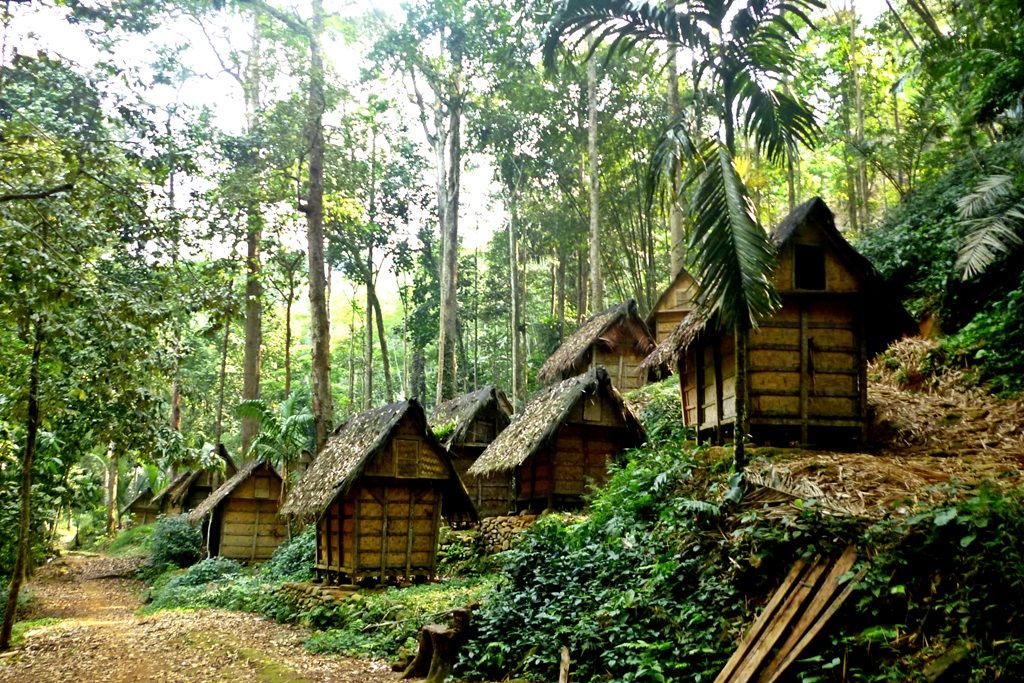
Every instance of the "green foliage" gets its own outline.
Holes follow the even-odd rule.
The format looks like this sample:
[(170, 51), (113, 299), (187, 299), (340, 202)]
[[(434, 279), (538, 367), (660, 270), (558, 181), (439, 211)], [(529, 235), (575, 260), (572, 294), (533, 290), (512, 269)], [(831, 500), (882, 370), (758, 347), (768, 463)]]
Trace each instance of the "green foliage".
[(692, 438), (692, 432), (683, 425), (681, 418), (681, 404), (678, 379), (674, 376), (657, 383), (652, 383), (631, 392), (627, 397), (631, 405), (640, 405), (637, 416), (643, 425), (650, 444), (664, 444), (668, 447), (676, 446), (688, 438)]
[(437, 574), (441, 577), (467, 577), (493, 573), (496, 568), (493, 556), (487, 553), (483, 546), (481, 538), (477, 531), (454, 531), (446, 526), (442, 526), (439, 542), (437, 565)]
[(111, 539), (106, 539), (97, 545), (97, 549), (113, 556), (124, 556), (149, 554), (151, 546), (151, 537), (155, 524), (134, 526), (124, 530)]
[(150, 537), (151, 556), (152, 564), (157, 567), (165, 567), (169, 566), (186, 567), (199, 560), (202, 543), (202, 535), (199, 530), (188, 523), (186, 514), (174, 516), (161, 516), (154, 524)]
[[(744, 597), (766, 591), (766, 577), (783, 572), (798, 552), (807, 552), (819, 544), (829, 547), (853, 533), (810, 511), (783, 524), (770, 523), (756, 514), (726, 518), (722, 506), (714, 500), (727, 483), (710, 479), (698, 462), (704, 453), (661, 446), (632, 452), (631, 459), (592, 500), (589, 520), (572, 526), (548, 517), (535, 524), (516, 548), (503, 554), (504, 566), (498, 586), (488, 595), (474, 624), (476, 631), (460, 657), (459, 670), (463, 676), (491, 679), (515, 674), (542, 681), (556, 679), (559, 650), (565, 645), (573, 654), (574, 677), (581, 682), (611, 679), (625, 681), (703, 680), (712, 678), (727, 657), (740, 623), (750, 618)], [(711, 498), (694, 497), (700, 491), (708, 491)]]
[(352, 656), (393, 657), (401, 647), (415, 648), (418, 631), (426, 624), (442, 621), (448, 612), (479, 600), (494, 582), (486, 578), (451, 579), (450, 580), (406, 588), (390, 588), (382, 591), (359, 594), (334, 607), (304, 615), (303, 620), (326, 630), (314, 634), (307, 642), (307, 647), (313, 652), (346, 654)]
[(291, 539), (280, 544), (275, 550), (271, 558), (260, 566), (258, 575), (261, 579), (270, 582), (293, 581), (306, 581), (312, 578), (312, 567), (315, 561), (316, 541), (316, 525), (310, 524), (300, 533)]
[(942, 341), (942, 348), (946, 353), (946, 366), (956, 367), (971, 366), (978, 368), (978, 378), (995, 392), (1003, 394), (1019, 393), (1024, 390), (1024, 356), (1020, 353), (1024, 345), (1024, 277), (1020, 286), (999, 299), (991, 302), (958, 332)]

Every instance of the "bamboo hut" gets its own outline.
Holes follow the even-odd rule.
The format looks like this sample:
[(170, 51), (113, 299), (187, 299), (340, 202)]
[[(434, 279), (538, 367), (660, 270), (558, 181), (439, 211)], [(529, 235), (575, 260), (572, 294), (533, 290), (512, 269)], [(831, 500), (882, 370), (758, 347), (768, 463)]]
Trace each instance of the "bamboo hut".
[(428, 428), (425, 414), (419, 403), (413, 399), (358, 413), (337, 429), (287, 499), (281, 513), (317, 521), (317, 544), (315, 569), (318, 576), (334, 582), (434, 575), (441, 515), (452, 521), (477, 520), (476, 512), (447, 452)]
[(134, 526), (141, 526), (155, 522), (157, 517), (161, 511), (158, 503), (154, 503), (154, 494), (151, 487), (147, 485), (122, 509), (121, 514), (122, 518), (125, 514), (131, 514), (131, 524)]
[(240, 469), (189, 513), (188, 520), (192, 525), (201, 525), (209, 554), (245, 561), (262, 561), (270, 558), (276, 548), (287, 536), (287, 524), (279, 514), (282, 489), (282, 478), (274, 468), (264, 460), (254, 460)]
[(476, 391), (467, 393), (438, 405), (430, 418), (430, 425), (450, 452), (455, 468), (467, 489), (479, 514), (484, 517), (507, 514), (514, 506), (511, 478), (505, 473), (486, 476), (469, 475), (467, 471), (489, 444), (509, 425), (513, 410), (512, 406), (505, 394), (494, 386), (486, 386)]
[(218, 450), (218, 457), (223, 463), (223, 474), (220, 468), (214, 467), (198, 470), (184, 471), (175, 476), (168, 485), (154, 495), (153, 504), (157, 506), (161, 513), (171, 515), (191, 511), (203, 501), (228, 477), (234, 476), (238, 468), (222, 444)]
[(695, 280), (686, 269), (681, 269), (655, 303), (646, 321), (649, 328), (653, 333), (657, 344), (663, 343), (688, 314), (696, 308), (697, 286)]
[[(757, 440), (775, 443), (845, 443), (862, 440), (868, 426), (866, 369), (868, 360), (901, 335), (913, 333), (914, 323), (871, 266), (838, 232), (831, 211), (819, 197), (796, 208), (770, 235), (778, 258), (772, 281), (781, 298), (781, 307), (750, 334), (747, 356), (748, 388), (746, 397), (751, 435)], [(685, 424), (696, 428), (698, 436), (719, 439), (734, 426), (736, 411), (735, 379), (736, 373), (735, 339), (729, 330), (721, 330), (714, 315), (698, 308), (688, 315), (644, 363), (649, 366), (674, 362), (678, 371)]]
[(646, 438), (643, 428), (616, 391), (606, 370), (599, 366), (579, 375), (542, 389), (515, 416), (510, 426), (499, 435), (468, 470), (471, 476), (512, 475), (517, 508), (538, 511), (545, 509), (572, 509), (581, 506), (588, 484), (601, 485), (607, 480), (609, 463), (626, 449), (641, 445)]
[(660, 379), (663, 375), (663, 368), (656, 366), (642, 370), (639, 365), (655, 348), (656, 342), (647, 325), (639, 315), (635, 300), (629, 300), (594, 315), (556, 349), (539, 370), (538, 378), (544, 383), (552, 383), (582, 374), (599, 365), (606, 368), (615, 387), (624, 392), (643, 386), (649, 381)]

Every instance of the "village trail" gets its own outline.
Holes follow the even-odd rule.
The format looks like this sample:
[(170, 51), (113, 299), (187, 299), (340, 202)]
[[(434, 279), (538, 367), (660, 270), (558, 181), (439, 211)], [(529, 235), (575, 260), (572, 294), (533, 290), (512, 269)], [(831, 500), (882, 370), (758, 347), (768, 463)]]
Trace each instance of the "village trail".
[(137, 615), (144, 586), (124, 576), (127, 560), (74, 554), (62, 557), (40, 570), (28, 585), (36, 600), (29, 619), (54, 619), (27, 632), (24, 643), (0, 657), (0, 682), (95, 682), (126, 683), (140, 681), (216, 683), (231, 681), (373, 683), (398, 680), (385, 663), (311, 654), (302, 647), (308, 632), (298, 627), (282, 625), (252, 614), (219, 610), (163, 611), (148, 615)]

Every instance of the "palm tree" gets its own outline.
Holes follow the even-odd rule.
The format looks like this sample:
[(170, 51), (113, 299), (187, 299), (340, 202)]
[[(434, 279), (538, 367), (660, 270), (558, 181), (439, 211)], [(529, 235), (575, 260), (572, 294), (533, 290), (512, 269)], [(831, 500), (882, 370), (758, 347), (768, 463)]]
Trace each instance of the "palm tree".
[(741, 471), (745, 464), (743, 437), (747, 432), (746, 353), (750, 331), (779, 305), (769, 276), (776, 260), (765, 230), (761, 227), (735, 162), (738, 132), (771, 161), (781, 161), (800, 144), (812, 146), (818, 131), (811, 109), (781, 87), (793, 74), (798, 33), (794, 22), (810, 25), (809, 11), (824, 6), (817, 0), (700, 0), (669, 3), (639, 3), (629, 0), (568, 0), (562, 4), (549, 26), (544, 45), (544, 60), (549, 69), (556, 68), (558, 53), (564, 48), (573, 49), (592, 38), (586, 58), (593, 59), (596, 45), (607, 42), (607, 60), (624, 51), (669, 46), (692, 57), (693, 88), (704, 105), (671, 121), (654, 157), (654, 180), (677, 163), (687, 170), (680, 187), (672, 190), (689, 193), (690, 238), (687, 252), (695, 278), (700, 284), (700, 313), (736, 335), (736, 403), (735, 468)]
[(281, 495), (283, 500), (288, 482), (288, 467), (299, 459), (304, 451), (312, 452), (314, 445), (313, 435), (314, 417), (308, 406), (300, 405), (303, 397), (300, 392), (295, 391), (275, 409), (262, 400), (258, 399), (242, 401), (235, 410), (239, 417), (253, 419), (258, 423), (259, 430), (246, 456), (250, 459), (257, 458), (265, 459), (273, 465), (281, 469), (283, 482)]

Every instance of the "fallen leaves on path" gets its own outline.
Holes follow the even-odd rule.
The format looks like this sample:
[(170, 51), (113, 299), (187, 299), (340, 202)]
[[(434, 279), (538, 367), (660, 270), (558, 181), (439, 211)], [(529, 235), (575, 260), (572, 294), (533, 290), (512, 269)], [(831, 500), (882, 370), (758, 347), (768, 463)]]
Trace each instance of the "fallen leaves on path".
[(89, 578), (109, 576), (125, 568), (123, 561), (113, 558), (68, 556), (44, 568), (30, 586), (39, 603), (31, 618), (55, 617), (59, 620), (29, 631), (22, 646), (0, 657), (0, 682), (15, 681), (92, 682), (127, 683), (137, 681), (170, 682), (294, 681), (354, 683), (375, 683), (397, 680), (385, 663), (308, 653), (302, 646), (309, 633), (303, 628), (281, 625), (252, 614), (215, 610), (167, 611), (145, 616), (136, 615), (143, 586), (134, 581), (117, 578)]

